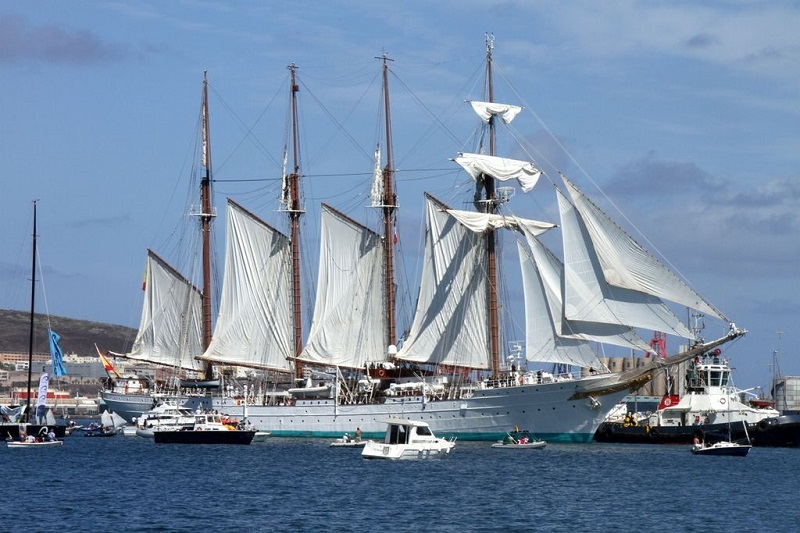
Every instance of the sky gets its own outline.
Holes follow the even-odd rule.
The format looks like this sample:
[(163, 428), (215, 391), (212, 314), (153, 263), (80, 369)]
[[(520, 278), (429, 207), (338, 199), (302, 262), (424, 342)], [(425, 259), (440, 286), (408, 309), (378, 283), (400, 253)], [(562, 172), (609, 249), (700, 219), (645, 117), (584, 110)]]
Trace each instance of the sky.
[[(513, 201), (526, 216), (557, 222), (550, 181), (563, 171), (633, 233), (748, 334), (727, 349), (739, 387), (769, 387), (775, 351), (782, 375), (800, 375), (800, 360), (794, 342), (800, 317), (800, 12), (796, 2), (483, 1), (479, 0), (295, 2), (197, 0), (71, 3), (47, 1), (0, 3), (0, 177), (0, 308), (27, 310), (30, 299), (30, 249), (33, 199), (38, 200), (38, 244), (43, 282), (36, 311), (62, 316), (137, 327), (141, 310), (141, 284), (147, 247), (178, 264), (189, 204), (194, 196), (195, 144), (204, 71), (208, 73), (215, 205), (220, 216), (229, 196), (273, 225), (282, 219), (277, 203), (282, 152), (287, 137), (288, 65), (298, 66), (305, 243), (316, 243), (319, 202), (326, 202), (359, 219), (366, 219), (372, 154), (380, 138), (380, 56), (390, 59), (394, 162), (400, 206), (398, 232), (403, 252), (418, 257), (424, 191), (450, 203), (473, 185), (449, 158), (469, 149), (476, 121), (465, 100), (481, 98), (487, 33), (492, 34), (496, 98), (526, 107), (511, 131), (530, 148), (522, 152), (498, 141), (509, 157), (530, 157), (546, 174), (528, 201), (518, 192)], [(408, 260), (402, 276), (413, 289), (419, 266)], [(224, 215), (215, 222), (217, 249), (224, 243)], [(704, 337), (717, 338), (725, 328), (708, 322)], [(303, 283), (313, 288), (314, 253), (305, 258), (310, 273)]]

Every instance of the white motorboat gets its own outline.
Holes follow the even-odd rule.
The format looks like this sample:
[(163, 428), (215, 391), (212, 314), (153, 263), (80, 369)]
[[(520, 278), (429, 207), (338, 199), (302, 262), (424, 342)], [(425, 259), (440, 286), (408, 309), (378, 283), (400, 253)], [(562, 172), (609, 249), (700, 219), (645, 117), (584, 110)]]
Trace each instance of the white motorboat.
[(369, 459), (378, 459), (401, 460), (436, 458), (446, 456), (455, 447), (455, 439), (449, 440), (435, 436), (426, 422), (397, 418), (386, 419), (387, 429), (383, 442), (367, 441), (362, 452), (362, 457)]
[(172, 430), (192, 427), (195, 421), (194, 414), (191, 410), (177, 406), (176, 404), (168, 402), (163, 402), (156, 406), (151, 410), (144, 413), (136, 420), (136, 435), (141, 437), (152, 438), (155, 431), (160, 430)]

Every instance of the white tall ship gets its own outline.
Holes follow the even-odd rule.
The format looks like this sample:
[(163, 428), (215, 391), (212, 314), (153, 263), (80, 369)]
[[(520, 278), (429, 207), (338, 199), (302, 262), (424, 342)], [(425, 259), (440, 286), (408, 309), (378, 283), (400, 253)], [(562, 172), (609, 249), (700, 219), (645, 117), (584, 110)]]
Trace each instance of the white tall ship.
[[(383, 57), (386, 134), (385, 164), (377, 156), (371, 205), (384, 213), (384, 231), (381, 236), (327, 205), (322, 206), (320, 261), (314, 313), (308, 337), (303, 345), (295, 306), (298, 277), (292, 266), (292, 240), (231, 203), (228, 212), (228, 244), (223, 294), (214, 339), (201, 359), (219, 365), (245, 366), (295, 377), (301, 385), (285, 389), (249, 388), (248, 395), (215, 399), (215, 407), (230, 415), (247, 417), (257, 428), (278, 436), (336, 437), (360, 427), (365, 436), (379, 437), (389, 416), (425, 421), (436, 434), (467, 439), (495, 440), (515, 426), (528, 428), (549, 441), (588, 442), (607, 413), (624, 395), (650, 379), (656, 364), (623, 374), (607, 372), (590, 345), (598, 341), (651, 352), (652, 348), (635, 333), (637, 328), (649, 328), (691, 339), (693, 348), (671, 357), (665, 365), (689, 358), (743, 334), (731, 324), (730, 334), (710, 343), (699, 342), (661, 300), (665, 298), (726, 321), (725, 317), (631, 239), (564, 177), (564, 192), (557, 188), (564, 248), (563, 264), (536, 237), (555, 226), (502, 213), (507, 197), (497, 194), (496, 181), (515, 180), (524, 193), (533, 189), (542, 173), (531, 163), (493, 156), (495, 123), (512, 121), (521, 108), (494, 102), (490, 82), (487, 101), (470, 102), (487, 129), (490, 153), (460, 154), (455, 159), (475, 181), (481, 194), (478, 213), (453, 209), (427, 195), (424, 263), (413, 323), (398, 349), (394, 322), (393, 235), (395, 208), (387, 79), (388, 63)], [(522, 369), (519, 360), (512, 366), (502, 352), (497, 297), (495, 241), (501, 232), (512, 232), (517, 238), (525, 293), (526, 365), (558, 365), (575, 373)], [(296, 168), (285, 174), (284, 205), (293, 224), (301, 211)], [(487, 42), (487, 75), (491, 79), (492, 41)], [(297, 87), (292, 69), (292, 102)], [(246, 254), (255, 250), (258, 262)]]
[[(386, 144), (383, 155), (377, 150), (372, 205), (383, 214), (383, 232), (374, 232), (329, 205), (322, 205), (320, 256), (314, 313), (307, 339), (303, 338), (300, 302), (299, 220), (304, 210), (300, 196), (296, 121), (292, 127), (294, 166), (285, 176), (281, 205), (289, 218), (289, 235), (279, 232), (233, 201), (228, 202), (227, 244), (222, 295), (212, 341), (199, 359), (226, 373), (225, 368), (248, 368), (272, 379), (249, 382), (233, 395), (224, 383), (212, 406), (231, 416), (246, 417), (256, 428), (276, 436), (338, 437), (359, 427), (366, 439), (383, 436), (387, 417), (425, 421), (438, 436), (497, 441), (515, 425), (551, 442), (589, 442), (606, 415), (626, 394), (650, 380), (656, 368), (686, 360), (736, 338), (744, 333), (636, 242), (564, 176), (554, 188), (559, 209), (563, 262), (538, 239), (556, 224), (520, 218), (509, 212), (512, 185), (528, 193), (543, 174), (534, 163), (495, 156), (495, 126), (513, 121), (522, 108), (494, 101), (492, 85), (492, 40), (487, 40), (487, 92), (482, 100), (469, 102), (483, 124), (486, 142), (473, 153), (459, 153), (454, 159), (476, 183), (475, 211), (457, 210), (426, 194), (424, 259), (415, 312), (410, 328), (399, 343), (396, 324), (393, 237), (396, 203), (393, 175), (388, 88), (388, 59), (383, 57)], [(501, 265), (496, 243), (502, 238), (515, 238), (524, 289), (524, 313), (514, 318), (525, 325), (525, 348), (520, 354), (504, 354), (498, 290)], [(637, 333), (640, 328), (659, 331), (684, 338), (689, 349), (625, 373), (608, 372), (591, 346), (602, 343), (650, 352), (654, 351)], [(711, 343), (696, 339), (664, 303), (665, 299), (729, 323), (729, 333)], [(291, 117), (297, 117), (295, 68), (291, 66)], [(191, 407), (208, 396), (181, 400)]]

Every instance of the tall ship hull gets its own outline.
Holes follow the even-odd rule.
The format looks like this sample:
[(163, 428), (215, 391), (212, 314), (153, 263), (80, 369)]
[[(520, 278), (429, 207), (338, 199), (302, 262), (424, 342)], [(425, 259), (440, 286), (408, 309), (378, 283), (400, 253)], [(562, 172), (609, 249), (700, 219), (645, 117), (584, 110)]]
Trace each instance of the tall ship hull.
[(399, 416), (427, 422), (436, 434), (461, 440), (498, 440), (514, 427), (535, 431), (537, 435), (551, 442), (585, 443), (590, 441), (609, 410), (627, 394), (627, 390), (575, 400), (570, 399), (590, 378), (571, 381), (475, 390), (469, 399), (428, 401), (419, 396), (411, 397), (387, 398), (384, 403), (339, 405), (332, 399), (299, 399), (291, 406), (282, 405), (270, 406), (238, 405), (236, 401), (228, 399), (215, 401), (214, 408), (228, 415), (247, 418), (258, 430), (269, 431), (272, 436), (295, 437), (337, 437), (360, 428), (365, 438), (379, 438), (385, 431), (385, 419), (391, 416)]
[[(529, 385), (475, 389), (471, 397), (454, 400), (430, 400), (421, 396), (388, 397), (381, 403), (342, 404), (332, 398), (292, 400), (291, 405), (250, 405), (239, 399), (214, 396), (184, 396), (171, 398), (180, 405), (194, 411), (213, 409), (232, 417), (247, 418), (257, 430), (270, 432), (272, 436), (332, 438), (361, 429), (365, 437), (378, 438), (385, 432), (385, 419), (390, 416), (400, 416), (426, 421), (436, 433), (465, 440), (496, 440), (515, 427), (530, 430), (552, 442), (589, 443), (611, 408), (627, 394), (629, 390), (593, 395), (589, 398), (570, 399), (588, 383), (597, 383), (602, 377)], [(105, 392), (101, 395), (109, 409), (129, 421), (139, 417), (158, 401), (158, 397), (148, 394), (133, 394)]]

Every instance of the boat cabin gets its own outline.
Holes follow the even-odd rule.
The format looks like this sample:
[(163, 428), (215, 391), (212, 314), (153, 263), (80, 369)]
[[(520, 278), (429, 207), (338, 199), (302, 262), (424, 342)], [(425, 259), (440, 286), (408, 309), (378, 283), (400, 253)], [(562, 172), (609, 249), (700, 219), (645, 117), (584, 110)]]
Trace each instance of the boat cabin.
[(701, 361), (699, 357), (694, 361), (689, 364), (686, 374), (686, 386), (687, 392), (718, 392), (720, 388), (729, 386), (731, 370), (726, 361), (720, 357), (720, 350), (716, 349)]
[(147, 377), (133, 376), (131, 377), (122, 377), (114, 379), (108, 378), (106, 383), (107, 389), (111, 392), (125, 394), (146, 394), (150, 392), (150, 382)]
[(432, 441), (437, 440), (427, 423), (403, 419), (389, 419), (387, 422), (387, 428), (384, 439), (384, 444), (411, 444), (417, 442)]
[(385, 439), (385, 442), (389, 444), (409, 444), (412, 440), (413, 436), (432, 436), (430, 429), (426, 426), (420, 426), (416, 427), (412, 425), (402, 424), (391, 424), (388, 429)]

